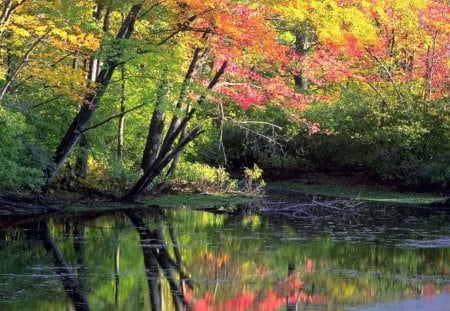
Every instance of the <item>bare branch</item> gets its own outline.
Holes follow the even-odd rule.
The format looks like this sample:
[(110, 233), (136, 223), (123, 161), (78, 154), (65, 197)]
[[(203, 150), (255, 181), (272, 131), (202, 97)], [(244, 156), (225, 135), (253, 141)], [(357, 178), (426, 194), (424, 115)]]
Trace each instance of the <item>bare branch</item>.
[(399, 99), (403, 99), (404, 97), (399, 90), (396, 84), (393, 76), (392, 73), (380, 59), (379, 57), (372, 53), (372, 51), (368, 48), (365, 49), (368, 53), (380, 66), (385, 72), (387, 75), (389, 80), (391, 81), (395, 91)]
[(11, 75), (2, 88), (0, 92), (0, 101), (4, 97), (8, 90), (11, 84), (14, 80), (18, 74), (19, 72), (27, 62), (30, 55), (33, 51), (45, 37), (47, 37), (51, 31), (51, 29), (50, 28), (47, 32), (37, 39), (32, 45), (26, 52), (23, 56), (19, 63)]

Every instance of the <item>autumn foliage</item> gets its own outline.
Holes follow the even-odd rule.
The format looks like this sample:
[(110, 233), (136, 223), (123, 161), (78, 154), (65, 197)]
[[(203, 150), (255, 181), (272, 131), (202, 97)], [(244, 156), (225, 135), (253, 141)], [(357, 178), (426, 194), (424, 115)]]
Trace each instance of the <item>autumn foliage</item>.
[[(101, 121), (119, 113), (126, 114), (124, 102), (155, 105), (162, 82), (170, 85), (163, 108), (170, 116), (176, 116), (204, 109), (202, 116), (225, 119), (228, 107), (248, 108), (258, 106), (277, 105), (292, 112), (297, 120), (303, 119), (299, 115), (313, 102), (335, 102), (349, 84), (357, 85), (360, 90), (384, 102), (393, 97), (400, 101), (411, 95), (418, 96), (426, 101), (448, 97), (448, 70), (449, 6), (445, 1), (401, 0), (371, 1), (334, 0), (240, 1), (197, 0), (173, 1), (114, 1), (94, 0), (78, 2), (74, 5), (64, 0), (41, 1), (29, 0), (5, 0), (0, 6), (0, 104), (10, 111), (25, 116), (25, 126), (38, 133), (36, 139), (39, 151), (19, 151), (28, 156), (44, 154), (39, 162), (50, 181), (70, 156), (92, 120)], [(146, 117), (133, 110), (133, 125), (128, 138), (128, 143), (135, 144), (147, 125)], [(95, 139), (96, 149), (103, 150), (114, 138), (109, 135), (116, 130), (110, 129)], [(137, 155), (133, 154), (127, 165), (136, 170)], [(225, 63), (226, 68), (218, 81), (213, 81)], [(129, 77), (119, 75), (119, 68), (124, 68)], [(236, 115), (235, 108), (231, 108), (231, 117)], [(119, 110), (117, 102), (123, 102)]]

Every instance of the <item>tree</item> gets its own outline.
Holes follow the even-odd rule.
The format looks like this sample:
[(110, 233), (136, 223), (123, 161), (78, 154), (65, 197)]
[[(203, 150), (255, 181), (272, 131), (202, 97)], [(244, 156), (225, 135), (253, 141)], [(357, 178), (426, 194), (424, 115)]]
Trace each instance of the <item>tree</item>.
[[(35, 0), (2, 1), (0, 12), (0, 101), (5, 113), (23, 115), (22, 121), (37, 132), (33, 138), (45, 152), (57, 146), (52, 159), (45, 169), (47, 187), (51, 184), (69, 158), (70, 167), (86, 168), (88, 151), (95, 150), (97, 159), (120, 159), (123, 169), (137, 172), (140, 163), (145, 175), (161, 152), (171, 155), (164, 165), (170, 165), (169, 174), (175, 169), (181, 152), (186, 144), (201, 132), (201, 122), (211, 117), (218, 127), (242, 113), (236, 107), (228, 109), (230, 102), (244, 109), (254, 106), (278, 105), (298, 116), (312, 102), (334, 102), (349, 82), (376, 97), (381, 106), (399, 101), (409, 93), (422, 96), (428, 100), (445, 97), (448, 92), (446, 80), (446, 14), (448, 7), (443, 1), (415, 0), (406, 5), (400, 0), (378, 1), (309, 0), (305, 1), (290, 0), (280, 3), (272, 0), (245, 2), (232, 0), (140, 1), (90, 0), (69, 7), (66, 0), (51, 0), (46, 7)], [(209, 86), (224, 64), (228, 64), (213, 88)], [(123, 151), (124, 140), (130, 145), (128, 156)], [(125, 131), (123, 120), (126, 113), (130, 120)], [(76, 165), (70, 157), (75, 149), (78, 160)], [(199, 131), (186, 141), (194, 128)], [(77, 144), (89, 137), (89, 144)], [(117, 70), (126, 66), (126, 75)], [(114, 119), (121, 124), (112, 125)], [(113, 138), (118, 144), (111, 144)]]
[[(48, 168), (47, 177), (47, 185), (50, 183), (67, 159), (89, 123), (95, 110), (98, 106), (103, 95), (106, 90), (114, 72), (120, 64), (120, 59), (121, 55), (120, 50), (105, 59), (105, 66), (98, 74), (95, 80), (96, 84), (94, 90), (87, 93), (83, 99), (83, 103), (79, 112), (72, 122), (66, 133), (60, 142), (55, 152), (54, 161), (54, 165)], [(115, 37), (117, 41), (122, 40), (128, 40), (133, 33), (138, 14), (142, 7), (143, 3), (141, 2), (132, 6), (127, 16), (121, 24), (119, 29)]]

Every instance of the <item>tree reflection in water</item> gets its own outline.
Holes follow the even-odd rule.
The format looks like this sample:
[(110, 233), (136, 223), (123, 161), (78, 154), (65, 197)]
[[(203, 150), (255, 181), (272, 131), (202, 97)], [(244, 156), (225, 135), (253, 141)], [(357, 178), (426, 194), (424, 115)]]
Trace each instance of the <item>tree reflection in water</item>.
[[(52, 238), (48, 226), (47, 221), (32, 223), (33, 230), (42, 241), (46, 250), (53, 256), (56, 272), (59, 276), (67, 296), (69, 297), (77, 311), (86, 311), (91, 310), (87, 299), (85, 293), (79, 283), (78, 275), (76, 271), (72, 269), (65, 259), (62, 253)], [(83, 249), (75, 242), (78, 239), (74, 239), (74, 243), (75, 249), (79, 251)], [(78, 263), (83, 263), (82, 259)]]
[[(88, 310), (269, 310), (330, 309), (350, 307), (376, 302), (418, 297), (427, 297), (449, 292), (448, 280), (449, 270), (448, 261), (449, 249), (445, 247), (421, 249), (396, 246), (421, 240), (436, 241), (429, 227), (426, 231), (408, 229), (414, 236), (402, 232), (382, 233), (375, 236), (379, 240), (347, 241), (336, 235), (335, 240), (329, 237), (311, 235), (288, 223), (281, 224), (272, 219), (268, 221), (251, 216), (245, 217), (220, 216), (185, 210), (178, 210), (160, 214), (137, 212), (81, 215), (69, 218), (56, 217), (46, 220), (21, 222), (0, 228), (0, 310), (61, 310), (65, 309)], [(360, 238), (367, 238), (360, 231), (347, 228), (344, 238), (353, 235)], [(398, 239), (386, 244), (386, 236)], [(444, 232), (439, 225), (438, 238)], [(368, 237), (374, 237), (372, 227)]]
[[(161, 272), (165, 277), (169, 284), (173, 302), (176, 310), (190, 309), (190, 305), (186, 300), (183, 292), (184, 284), (192, 286), (188, 278), (181, 268), (181, 258), (175, 238), (175, 233), (172, 226), (170, 233), (174, 247), (174, 251), (177, 261), (174, 261), (169, 254), (162, 228), (151, 230), (147, 227), (142, 218), (136, 212), (126, 212), (127, 215), (135, 227), (139, 234), (142, 251), (143, 254), (150, 294), (150, 302), (153, 310), (162, 310), (163, 297), (161, 287)], [(177, 285), (176, 274), (178, 274), (181, 281)]]

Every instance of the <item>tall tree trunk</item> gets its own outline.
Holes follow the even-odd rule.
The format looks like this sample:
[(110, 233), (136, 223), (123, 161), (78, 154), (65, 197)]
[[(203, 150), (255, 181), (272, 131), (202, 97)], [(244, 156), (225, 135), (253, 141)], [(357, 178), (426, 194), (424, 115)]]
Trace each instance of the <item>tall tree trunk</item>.
[[(89, 144), (88, 137), (83, 133), (80, 138), (79, 149), (76, 156), (75, 173), (75, 177), (78, 179), (85, 179), (87, 175), (88, 167)], [(102, 63), (100, 59), (92, 57), (89, 62), (88, 75), (88, 86), (95, 83), (100, 72)], [(103, 31), (105, 34), (109, 32), (109, 27), (111, 14), (111, 10), (108, 6), (105, 16), (103, 20)], [(93, 16), (99, 23), (102, 19), (103, 5), (98, 5), (95, 12), (94, 12)]]
[(424, 99), (428, 99), (431, 97), (433, 88), (433, 80), (435, 57), (435, 53), (437, 41), (437, 32), (434, 33), (433, 38), (432, 46), (428, 48), (427, 52), (427, 56), (425, 62), (424, 86), (424, 96), (423, 94)]
[[(181, 151), (177, 153), (172, 161), (168, 170), (167, 169), (166, 177), (168, 177), (172, 176), (175, 172), (179, 162), (181, 154)], [(184, 127), (181, 132), (181, 136), (180, 137), (181, 139), (187, 136), (187, 131), (186, 127)]]
[(80, 140), (79, 146), (79, 150), (77, 152), (75, 167), (75, 175), (77, 179), (85, 179), (87, 175), (88, 167), (89, 146), (89, 142), (85, 134), (82, 134)]
[[(56, 149), (54, 156), (52, 165), (47, 168), (46, 173), (47, 180), (46, 187), (50, 185), (56, 175), (60, 170), (72, 152), (74, 147), (78, 142), (83, 132), (87, 127), (107, 88), (114, 72), (116, 68), (119, 64), (117, 60), (121, 53), (119, 50), (117, 55), (110, 56), (106, 61), (106, 65), (96, 77), (97, 87), (95, 90), (87, 94), (84, 99), (80, 110), (72, 122)], [(134, 30), (134, 25), (136, 21), (138, 14), (142, 7), (143, 3), (141, 2), (132, 7), (127, 16), (122, 23), (115, 39), (129, 39)]]
[[(295, 51), (301, 55), (304, 55), (310, 50), (314, 43), (313, 40), (313, 32), (310, 26), (305, 24), (303, 25), (303, 29), (296, 34), (295, 45)], [(294, 75), (294, 81), (295, 85), (299, 90), (303, 91), (307, 91), (309, 87), (309, 82), (303, 73), (299, 73), (298, 75)]]
[(118, 125), (117, 149), (117, 157), (119, 161), (123, 161), (124, 145), (124, 125), (125, 121), (126, 99), (125, 93), (126, 89), (126, 82), (125, 65), (122, 65), (121, 72), (121, 78), (122, 80), (121, 89), (120, 112), (121, 114), (119, 118)]

